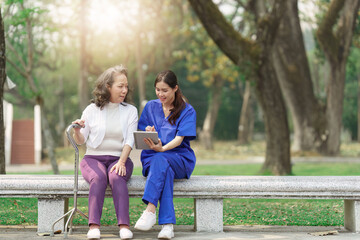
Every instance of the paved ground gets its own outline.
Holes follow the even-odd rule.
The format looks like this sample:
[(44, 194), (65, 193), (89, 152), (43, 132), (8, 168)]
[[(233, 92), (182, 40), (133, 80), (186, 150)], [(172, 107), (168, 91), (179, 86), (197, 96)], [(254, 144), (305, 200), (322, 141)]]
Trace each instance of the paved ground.
[[(221, 240), (225, 239), (232, 240), (255, 239), (269, 239), (273, 240), (277, 239), (282, 240), (330, 240), (334, 239), (341, 240), (356, 240), (360, 239), (360, 234), (352, 233), (340, 228), (332, 227), (307, 227), (277, 226), (239, 226), (225, 227), (224, 232), (220, 233), (214, 233), (194, 232), (191, 226), (175, 226), (175, 239), (181, 240), (207, 240), (212, 239)], [(49, 240), (64, 239), (64, 233), (56, 234), (53, 238), (48, 235), (40, 236), (36, 233), (36, 227), (34, 226), (20, 228), (16, 226), (0, 226), (0, 239), (23, 240), (21, 239), (34, 240)], [(158, 225), (155, 229), (148, 232), (142, 232), (134, 231), (134, 239), (143, 239), (141, 240), (157, 239), (157, 235), (159, 230)], [(118, 229), (115, 227), (102, 228), (102, 235), (101, 239), (105, 239), (110, 240), (115, 239), (119, 239), (118, 234)], [(68, 239), (86, 239), (87, 228), (82, 227), (80, 228), (75, 228), (72, 235), (68, 235)]]

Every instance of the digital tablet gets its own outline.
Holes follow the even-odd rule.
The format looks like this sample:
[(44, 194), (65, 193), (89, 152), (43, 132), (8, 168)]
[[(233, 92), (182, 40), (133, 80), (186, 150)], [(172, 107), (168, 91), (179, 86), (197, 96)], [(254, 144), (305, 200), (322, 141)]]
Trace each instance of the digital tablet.
[(135, 145), (136, 149), (150, 149), (148, 145), (144, 142), (144, 138), (150, 138), (156, 145), (158, 142), (158, 134), (157, 132), (145, 131), (134, 131), (134, 135)]

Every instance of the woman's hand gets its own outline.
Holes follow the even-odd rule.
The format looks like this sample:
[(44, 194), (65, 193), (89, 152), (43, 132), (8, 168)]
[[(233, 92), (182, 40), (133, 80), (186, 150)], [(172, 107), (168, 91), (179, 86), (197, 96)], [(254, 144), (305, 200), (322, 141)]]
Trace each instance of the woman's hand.
[(77, 144), (82, 144), (86, 141), (85, 140), (83, 136), (80, 131), (80, 129), (85, 127), (85, 120), (78, 119), (74, 121), (73, 120), (72, 124), (77, 124), (81, 127), (79, 128), (75, 127), (74, 130), (74, 132), (73, 137)]
[(145, 129), (145, 131), (150, 131), (155, 132), (156, 131), (154, 126), (147, 126)]
[[(74, 121), (73, 120), (72, 124), (77, 124), (82, 128), (86, 127), (85, 126), (85, 120), (78, 119)], [(76, 128), (73, 130), (77, 131), (80, 131), (80, 128)]]
[(115, 169), (115, 173), (119, 175), (120, 176), (126, 176), (126, 169), (125, 162), (124, 162), (119, 159), (119, 160), (110, 170), (111, 174)]
[(153, 150), (159, 152), (163, 152), (165, 151), (162, 145), (162, 143), (160, 139), (158, 139), (158, 143), (156, 144), (149, 138), (144, 138), (144, 142)]

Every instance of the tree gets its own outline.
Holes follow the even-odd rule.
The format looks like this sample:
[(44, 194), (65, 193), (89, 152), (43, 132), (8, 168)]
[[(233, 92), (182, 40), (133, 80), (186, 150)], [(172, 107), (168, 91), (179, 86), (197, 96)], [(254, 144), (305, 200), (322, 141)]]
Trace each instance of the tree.
[(3, 20), (1, 12), (1, 7), (0, 9), (0, 174), (5, 174), (6, 172), (5, 167), (6, 169), (5, 163), (5, 137), (3, 113), (3, 98), (4, 86), (6, 78), (6, 74), (5, 69), (6, 65), (5, 50), (6, 52), (5, 43), (5, 34)]
[(87, 24), (86, 17), (88, 14), (87, 7), (88, 9), (88, 2), (85, 0), (81, 0), (80, 13), (80, 76), (78, 88), (79, 104), (79, 111), (83, 111), (89, 103), (89, 96), (88, 75), (88, 66), (87, 41)]
[(251, 89), (251, 85), (250, 81), (246, 81), (245, 84), (245, 89), (243, 95), (243, 103), (242, 105), (240, 117), (238, 131), (238, 143), (241, 144), (248, 144), (251, 142), (253, 129), (254, 120), (252, 104)]
[(199, 139), (206, 149), (213, 149), (213, 140), (214, 130), (218, 114), (222, 99), (221, 100), (223, 87), (226, 82), (235, 82), (239, 77), (239, 71), (225, 55), (223, 54), (209, 37), (201, 26), (199, 22), (188, 14), (190, 16), (184, 24), (186, 29), (185, 36), (187, 36), (188, 48), (182, 51), (188, 73), (187, 79), (191, 82), (201, 81), (204, 87), (208, 89), (207, 111), (201, 131), (199, 134)]
[(330, 155), (335, 155), (339, 153), (340, 147), (340, 138), (342, 123), (342, 119), (344, 92), (346, 69), (346, 65), (352, 41), (356, 21), (358, 17), (358, 12), (360, 4), (359, 0), (353, 1), (337, 0), (333, 0), (329, 5), (328, 9), (324, 17), (321, 21), (316, 34), (321, 47), (324, 52), (327, 61), (330, 65), (329, 71), (329, 76), (327, 88), (326, 115), (328, 135), (326, 137), (326, 147), (325, 152)]
[(294, 129), (294, 142), (292, 147), (294, 151), (307, 151), (316, 148), (320, 151), (324, 145), (324, 136), (326, 136), (326, 123), (324, 106), (318, 101), (314, 93), (309, 65), (307, 58), (303, 36), (300, 24), (300, 20), (298, 14), (297, 0), (289, 0), (285, 2), (285, 8), (284, 15), (281, 21), (274, 45), (274, 50), (271, 58), (285, 99), (291, 113)]
[[(322, 23), (318, 26), (317, 37), (321, 41), (337, 43), (322, 49), (325, 51), (330, 48), (333, 53), (333, 59), (331, 60), (327, 57), (330, 64), (326, 89), (326, 105), (317, 99), (315, 91), (318, 90), (318, 87), (314, 90), (308, 61), (304, 45), (302, 32), (298, 15), (297, 0), (290, 0), (286, 2), (286, 9), (276, 39), (274, 47), (275, 50), (272, 58), (283, 94), (291, 113), (294, 127), (294, 140), (293, 149), (297, 151), (304, 151), (316, 149), (320, 153), (327, 155), (334, 155), (338, 154), (340, 146), (340, 136), (342, 125), (341, 121), (343, 101), (344, 96), (345, 66), (355, 21), (357, 17), (358, 1), (332, 1), (328, 9), (323, 10), (326, 14), (321, 19)], [(313, 75), (315, 84), (319, 81), (316, 76)], [(342, 61), (335, 60), (338, 56)], [(337, 53), (335, 49), (339, 49)]]
[[(55, 144), (46, 115), (45, 102), (41, 91), (38, 86), (38, 82), (35, 75), (36, 66), (41, 65), (40, 56), (41, 51), (35, 48), (36, 44), (34, 44), (35, 38), (34, 40), (33, 32), (34, 16), (40, 15), (44, 12), (40, 8), (34, 7), (25, 7), (24, 1), (15, 1), (9, 8), (13, 7), (14, 12), (11, 25), (13, 30), (7, 32), (7, 40), (6, 44), (11, 54), (7, 55), (6, 60), (21, 77), (27, 86), (28, 95), (23, 98), (31, 98), (35, 103), (39, 105), (41, 109), (41, 118), (43, 135), (45, 139), (47, 150), (54, 173), (59, 175), (59, 171), (54, 152)], [(26, 54), (22, 55), (22, 51), (20, 49), (26, 49)], [(38, 45), (43, 46), (42, 42), (40, 40)]]
[(252, 8), (255, 14), (256, 34), (254, 38), (248, 38), (236, 31), (232, 25), (227, 21), (218, 8), (212, 1), (200, 0), (188, 0), (210, 36), (218, 46), (229, 58), (235, 64), (243, 67), (248, 66), (251, 70), (251, 76), (255, 83), (255, 92), (258, 100), (263, 110), (266, 133), (266, 151), (265, 162), (262, 168), (263, 172), (268, 171), (277, 175), (291, 174), (290, 153), (290, 141), (286, 110), (280, 87), (276, 75), (275, 70), (271, 62), (272, 47), (284, 10), (285, 1), (275, 1), (270, 10), (266, 9), (266, 4), (262, 1), (252, 1)]

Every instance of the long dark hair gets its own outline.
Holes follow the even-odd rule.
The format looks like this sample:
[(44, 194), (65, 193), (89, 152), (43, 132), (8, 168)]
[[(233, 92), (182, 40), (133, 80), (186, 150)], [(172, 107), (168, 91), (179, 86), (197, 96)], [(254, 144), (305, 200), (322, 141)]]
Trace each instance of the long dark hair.
[(173, 89), (177, 86), (179, 87), (175, 93), (175, 98), (172, 104), (174, 107), (169, 111), (173, 114), (171, 114), (168, 120), (170, 124), (175, 125), (176, 121), (180, 116), (182, 110), (185, 108), (187, 100), (183, 94), (182, 93), (176, 77), (175, 73), (170, 70), (166, 70), (161, 72), (157, 75), (154, 85), (155, 88), (158, 82), (163, 82), (167, 84)]
[[(127, 69), (122, 65), (117, 65), (106, 70), (99, 76), (96, 82), (96, 85), (93, 91), (94, 99), (91, 100), (91, 102), (97, 104), (95, 105), (101, 109), (108, 103), (109, 103), (111, 95), (108, 89), (108, 87), (112, 87), (114, 80), (115, 76), (123, 74), (127, 77)], [(128, 92), (124, 100), (124, 102), (128, 102), (129, 89)]]

